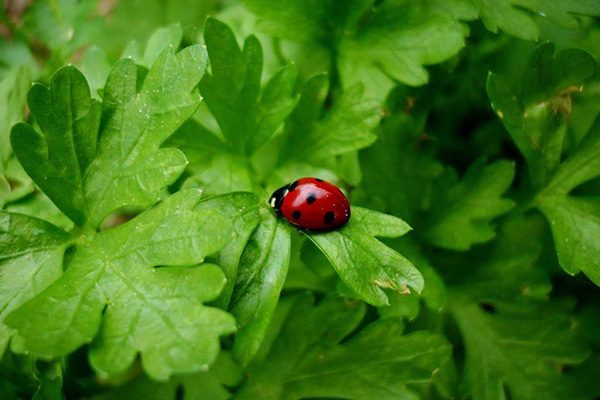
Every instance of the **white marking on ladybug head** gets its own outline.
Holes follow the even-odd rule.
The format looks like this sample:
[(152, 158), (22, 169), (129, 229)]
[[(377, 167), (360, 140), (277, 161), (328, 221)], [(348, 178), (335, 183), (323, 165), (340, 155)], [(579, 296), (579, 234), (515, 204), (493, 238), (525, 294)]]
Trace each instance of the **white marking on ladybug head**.
[(273, 208), (275, 208), (276, 198), (274, 197), (273, 196), (270, 200), (270, 206)]

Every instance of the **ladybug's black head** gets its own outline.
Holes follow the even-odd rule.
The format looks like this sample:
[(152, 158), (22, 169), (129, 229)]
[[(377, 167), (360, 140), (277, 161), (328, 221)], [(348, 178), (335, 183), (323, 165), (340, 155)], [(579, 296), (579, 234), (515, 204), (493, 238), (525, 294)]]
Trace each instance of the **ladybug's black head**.
[(279, 213), (281, 208), (282, 203), (284, 198), (287, 194), (289, 185), (286, 185), (282, 187), (273, 192), (269, 200), (269, 204), (275, 211)]

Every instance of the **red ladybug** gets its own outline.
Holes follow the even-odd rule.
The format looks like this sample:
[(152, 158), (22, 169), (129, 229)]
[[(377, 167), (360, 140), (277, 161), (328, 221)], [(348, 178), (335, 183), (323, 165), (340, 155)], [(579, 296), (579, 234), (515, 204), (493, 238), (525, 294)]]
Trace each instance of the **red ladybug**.
[(269, 204), (278, 214), (297, 227), (318, 231), (329, 231), (340, 227), (346, 224), (350, 217), (350, 205), (345, 195), (334, 185), (320, 179), (312, 178), (302, 178), (290, 184), (277, 189), (270, 197)]

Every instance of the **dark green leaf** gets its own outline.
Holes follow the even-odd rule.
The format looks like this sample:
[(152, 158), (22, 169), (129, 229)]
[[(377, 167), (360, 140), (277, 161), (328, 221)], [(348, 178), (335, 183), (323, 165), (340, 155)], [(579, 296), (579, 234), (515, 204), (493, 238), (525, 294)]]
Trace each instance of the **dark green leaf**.
[(450, 345), (438, 335), (428, 332), (414, 332), (403, 336), (403, 325), (398, 319), (382, 319), (371, 324), (342, 344), (337, 344), (355, 329), (364, 315), (365, 307), (358, 301), (351, 302), (330, 295), (315, 307), (312, 295), (303, 295), (296, 300), (277, 338), (263, 363), (256, 365), (252, 370), (252, 375), (234, 398), (238, 400), (245, 399), (265, 399), (338, 398), (363, 400), (372, 399), (418, 399), (415, 389), (427, 386), (438, 368), (450, 359)]
[(427, 239), (430, 243), (440, 247), (457, 250), (467, 250), (474, 244), (483, 243), (492, 239), (495, 235), (495, 231), (490, 221), (508, 211), (515, 205), (511, 200), (501, 197), (511, 185), (514, 178), (515, 170), (514, 163), (507, 161), (498, 161), (492, 164), (486, 165), (480, 160), (471, 165), (459, 182), (455, 177), (451, 177), (444, 183), (450, 186), (437, 196), (428, 219), (428, 226), (425, 234)]
[(571, 99), (572, 93), (581, 91), (583, 83), (594, 74), (595, 61), (588, 53), (578, 50), (565, 50), (554, 56), (554, 45), (548, 43), (539, 47), (531, 57), (521, 81), (513, 82), (504, 76), (491, 73), (488, 78), (487, 90), (494, 109), (528, 163), (531, 179), (537, 186), (543, 185), (557, 168), (561, 159), (563, 144), (571, 111)]

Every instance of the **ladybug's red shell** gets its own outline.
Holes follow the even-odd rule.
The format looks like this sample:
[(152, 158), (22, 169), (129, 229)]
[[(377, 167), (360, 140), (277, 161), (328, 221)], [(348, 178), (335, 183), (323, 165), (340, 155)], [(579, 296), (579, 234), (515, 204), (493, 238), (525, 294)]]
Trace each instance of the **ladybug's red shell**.
[(350, 217), (350, 205), (345, 195), (335, 185), (316, 178), (302, 178), (275, 191), (271, 197), (270, 204), (279, 214), (292, 224), (305, 229), (324, 231), (336, 229), (346, 224)]

